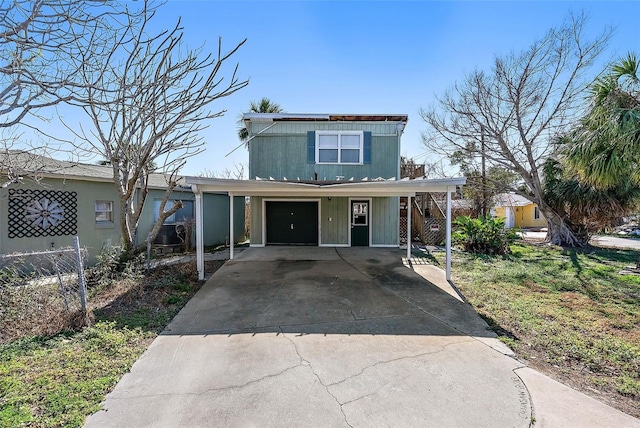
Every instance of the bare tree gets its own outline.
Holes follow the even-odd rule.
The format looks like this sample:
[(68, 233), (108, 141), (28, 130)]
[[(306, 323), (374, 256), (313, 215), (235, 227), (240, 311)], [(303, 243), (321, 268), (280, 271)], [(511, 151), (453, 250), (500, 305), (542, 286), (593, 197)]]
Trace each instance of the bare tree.
[(234, 163), (234, 170), (227, 168), (221, 171), (212, 170), (206, 168), (198, 174), (199, 177), (216, 178), (230, 179), (234, 179), (241, 180), (246, 178), (246, 174), (245, 165), (241, 163)]
[(167, 218), (183, 206), (180, 202), (172, 204), (171, 209), (165, 210), (174, 189), (178, 186), (181, 179), (179, 172), (189, 158), (202, 153), (204, 142), (199, 132), (208, 127), (208, 121), (224, 114), (225, 110), (208, 111), (209, 104), (232, 94), (247, 85), (249, 81), (240, 81), (237, 77), (237, 64), (229, 70), (229, 77), (222, 76), (231, 57), (246, 41), (241, 42), (226, 53), (222, 51), (222, 40), (218, 40), (217, 54), (203, 54), (201, 50), (182, 49), (183, 32), (179, 20), (173, 29), (149, 36), (148, 25), (156, 12), (145, 8), (142, 24), (131, 27), (131, 36), (117, 45), (98, 83), (91, 69), (81, 71), (86, 83), (83, 98), (88, 101), (83, 107), (92, 124), (90, 130), (76, 129), (75, 133), (83, 141), (77, 147), (99, 155), (110, 163), (120, 200), (120, 227), (125, 250), (135, 251), (137, 226), (148, 194), (150, 181), (162, 179), (167, 187), (160, 205), (159, 215), (147, 239), (152, 241)]
[[(107, 2), (96, 0), (11, 0), (0, 3), (0, 173), (4, 176), (1, 185), (5, 187), (28, 180), (40, 183), (41, 175), (48, 161), (46, 157), (52, 152), (58, 156), (65, 152), (70, 158), (78, 155), (69, 148), (57, 143), (55, 135), (49, 135), (41, 123), (47, 120), (47, 109), (61, 103), (79, 103), (87, 82), (78, 71), (82, 70), (91, 71), (95, 82), (100, 80), (101, 73), (115, 45), (127, 37), (129, 25), (140, 18), (140, 12), (116, 2)], [(25, 127), (35, 130), (37, 134), (25, 140)]]
[(510, 189), (537, 204), (548, 222), (547, 241), (561, 245), (582, 245), (588, 237), (577, 234), (565, 213), (556, 211), (544, 199), (542, 168), (544, 161), (554, 152), (553, 140), (577, 120), (577, 112), (583, 105), (585, 88), (589, 82), (587, 73), (596, 58), (604, 49), (611, 33), (608, 29), (593, 40), (586, 40), (584, 34), (585, 16), (571, 16), (558, 28), (552, 29), (541, 39), (524, 51), (497, 58), (490, 72), (476, 70), (467, 76), (463, 82), (455, 85), (429, 109), (421, 111), (421, 115), (430, 128), (423, 136), (424, 143), (430, 149), (444, 156), (461, 151), (480, 156), (484, 139), (484, 156), (492, 165), (517, 173), (521, 181)]
[[(124, 10), (117, 4), (94, 0), (12, 0), (0, 3), (0, 128), (7, 128), (22, 123), (29, 114), (36, 114), (42, 108), (74, 100), (85, 83), (78, 74), (79, 64), (75, 59), (80, 56), (87, 61), (80, 65), (85, 68), (93, 67), (95, 72), (99, 72), (107, 59), (103, 56), (114, 41), (104, 36), (113, 37), (113, 32), (121, 27), (118, 20)], [(128, 10), (128, 15), (132, 20), (136, 14)]]

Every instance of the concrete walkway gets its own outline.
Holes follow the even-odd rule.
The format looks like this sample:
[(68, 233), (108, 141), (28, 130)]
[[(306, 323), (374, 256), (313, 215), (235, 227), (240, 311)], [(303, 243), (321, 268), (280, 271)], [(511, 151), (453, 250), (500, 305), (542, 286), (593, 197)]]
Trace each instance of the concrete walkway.
[[(594, 246), (608, 248), (633, 249), (640, 250), (640, 239), (636, 238), (626, 238), (607, 235), (593, 235), (589, 243)], [(520, 233), (524, 240), (539, 241), (543, 241), (546, 237), (547, 232), (541, 232), (523, 231), (518, 233)]]
[(468, 304), (461, 301), (455, 291), (442, 282), (437, 287), (426, 280), (403, 259), (400, 249), (267, 248), (247, 250), (218, 270), (156, 340), (108, 396), (102, 410), (88, 418), (86, 427), (260, 426), (365, 427), (390, 426), (529, 427), (535, 418), (535, 426), (611, 426), (640, 427), (640, 422), (543, 376), (515, 360)]

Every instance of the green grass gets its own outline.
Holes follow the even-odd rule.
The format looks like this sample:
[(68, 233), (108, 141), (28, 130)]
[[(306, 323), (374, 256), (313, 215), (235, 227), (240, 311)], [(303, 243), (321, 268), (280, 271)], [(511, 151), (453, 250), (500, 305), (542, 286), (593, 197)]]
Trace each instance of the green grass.
[(0, 426), (6, 427), (31, 426), (81, 426), (87, 415), (98, 410), (99, 404), (122, 376), (145, 349), (154, 335), (140, 329), (132, 330), (116, 327), (114, 322), (100, 322), (75, 334), (63, 334), (47, 338), (34, 337), (22, 339), (4, 346), (0, 350)]
[(508, 345), (525, 359), (536, 359), (536, 365), (545, 365), (552, 371), (558, 372), (587, 389), (592, 388), (627, 401), (633, 414), (640, 415), (640, 322), (640, 276), (620, 275), (622, 267), (635, 264), (638, 255), (636, 251), (604, 249), (572, 250), (555, 247), (519, 244), (512, 246), (512, 253), (505, 256), (487, 256), (455, 253), (452, 261), (454, 281), (468, 300)]
[[(128, 279), (102, 291), (109, 296), (104, 306), (94, 311), (96, 323), (77, 332), (68, 332), (46, 337), (35, 336), (22, 338), (0, 346), (0, 427), (81, 427), (86, 416), (98, 410), (100, 403), (164, 327), (200, 287), (192, 267), (185, 265), (160, 269), (147, 278)], [(94, 302), (100, 300), (100, 295), (93, 295)]]

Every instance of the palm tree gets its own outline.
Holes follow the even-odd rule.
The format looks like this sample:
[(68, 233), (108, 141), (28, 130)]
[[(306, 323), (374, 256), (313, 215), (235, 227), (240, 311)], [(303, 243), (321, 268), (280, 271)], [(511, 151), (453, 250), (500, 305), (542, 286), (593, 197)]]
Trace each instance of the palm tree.
[[(608, 67), (604, 75), (596, 80), (590, 89), (591, 107), (572, 136), (574, 144), (570, 145), (566, 153), (568, 164), (575, 169), (581, 181), (596, 188), (610, 191), (631, 186), (640, 188), (640, 84), (639, 63), (635, 54), (629, 53), (626, 57), (619, 60)], [(640, 258), (636, 266), (640, 271)]]
[(636, 55), (630, 53), (628, 56), (609, 66), (605, 74), (594, 82), (591, 88), (591, 107), (573, 136), (574, 143), (567, 152), (568, 163), (579, 171), (580, 178), (588, 183), (601, 188), (615, 188), (621, 180), (629, 179), (640, 185), (640, 75), (638, 71), (639, 64)]
[[(250, 104), (249, 111), (247, 112), (254, 113), (281, 113), (285, 111), (278, 104), (273, 102), (267, 97), (263, 97), (259, 102), (252, 101)], [(238, 138), (242, 141), (248, 143), (249, 133), (244, 125), (241, 114), (238, 123)]]

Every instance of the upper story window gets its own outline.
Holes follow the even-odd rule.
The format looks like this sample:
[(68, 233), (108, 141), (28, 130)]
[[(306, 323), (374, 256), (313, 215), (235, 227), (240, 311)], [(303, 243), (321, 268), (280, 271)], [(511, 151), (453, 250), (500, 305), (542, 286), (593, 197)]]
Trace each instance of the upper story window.
[(316, 155), (317, 163), (338, 164), (363, 164), (363, 142), (364, 140), (362, 131), (316, 131)]

